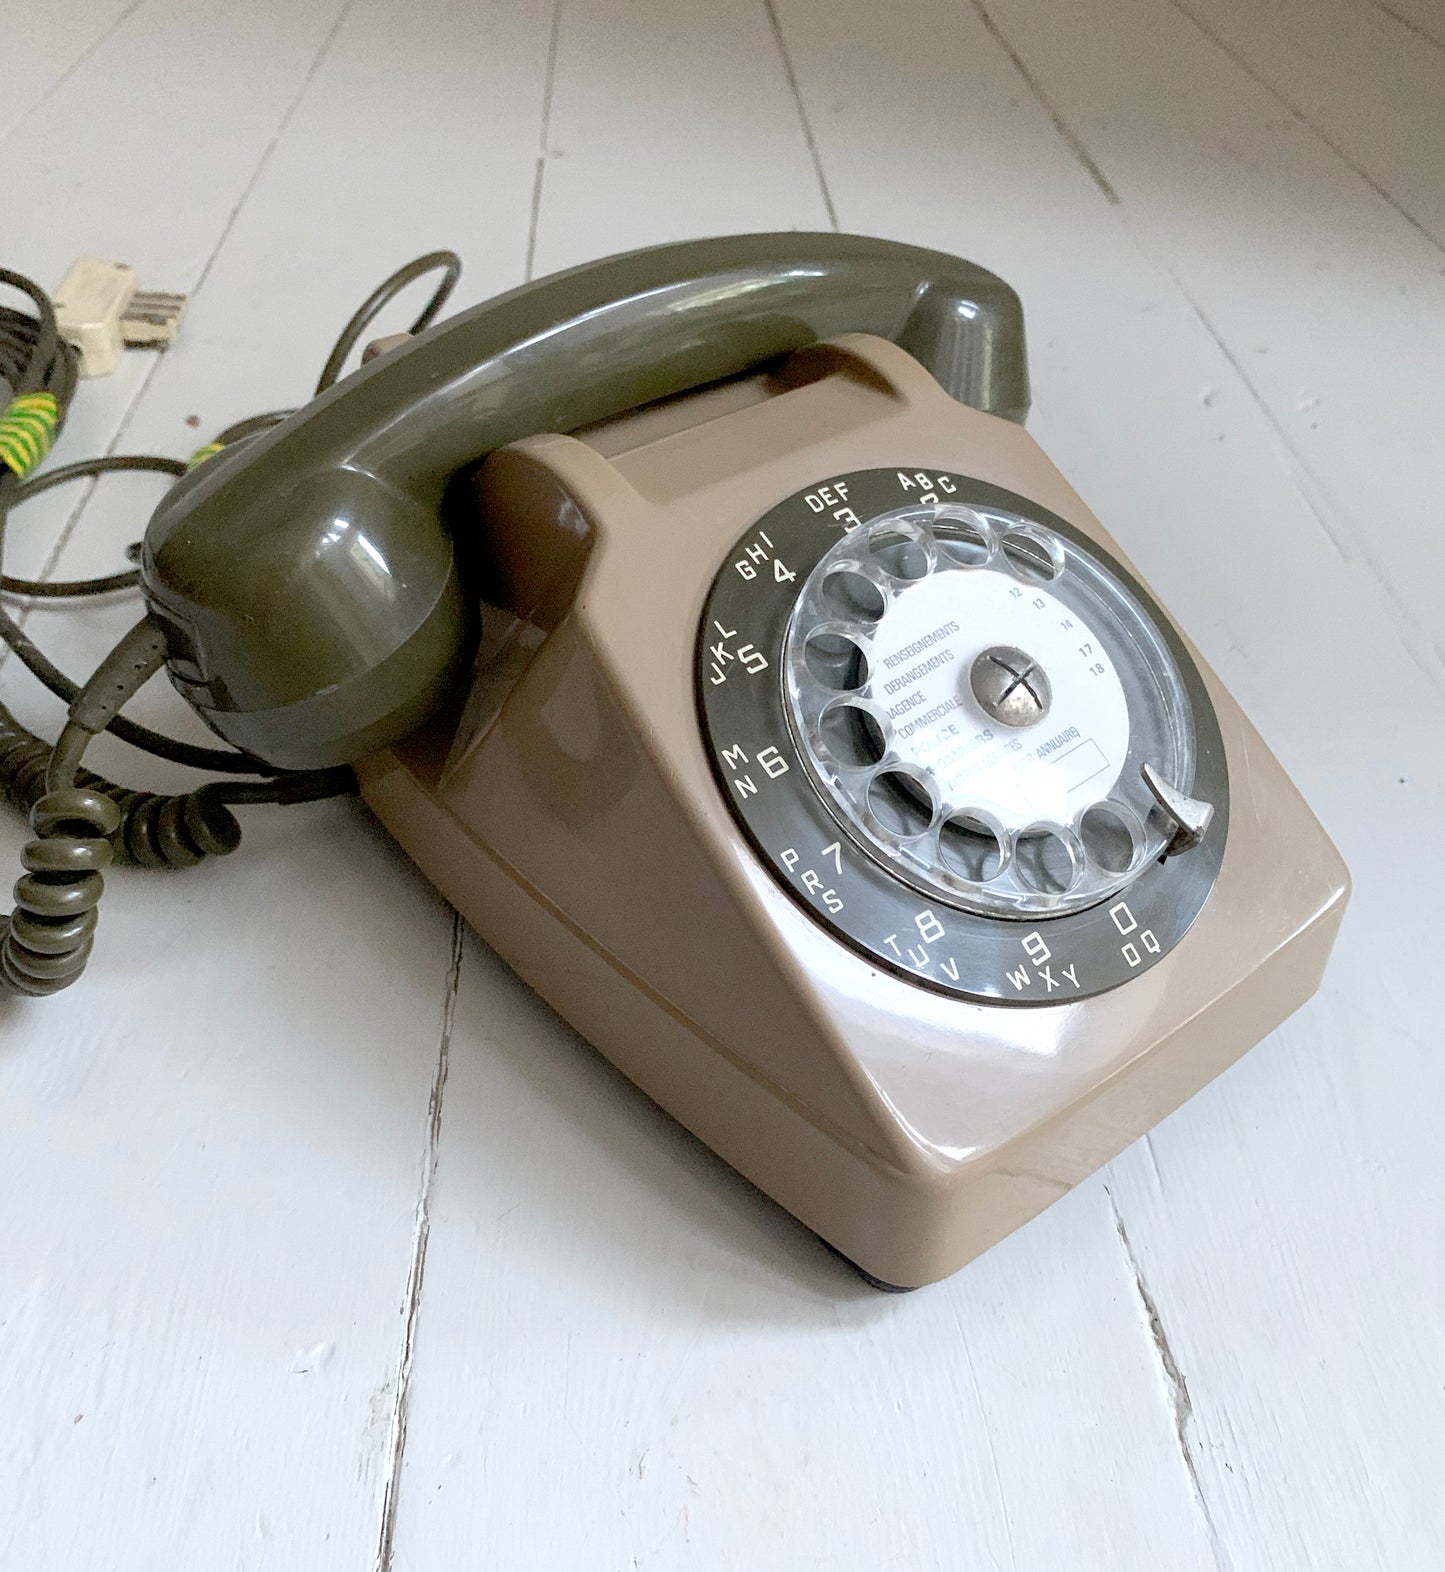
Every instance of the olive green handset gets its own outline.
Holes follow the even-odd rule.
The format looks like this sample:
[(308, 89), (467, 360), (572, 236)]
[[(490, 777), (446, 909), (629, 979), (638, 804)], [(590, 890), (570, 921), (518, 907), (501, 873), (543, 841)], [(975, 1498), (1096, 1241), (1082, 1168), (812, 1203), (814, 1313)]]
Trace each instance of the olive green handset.
[(275, 765), (308, 768), (354, 761), (416, 727), (455, 680), (468, 645), (473, 604), (441, 517), (444, 494), (457, 475), (506, 443), (541, 431), (568, 431), (739, 373), (834, 333), (866, 330), (898, 341), (966, 402), (1022, 420), (1028, 402), (1021, 309), (1013, 291), (985, 270), (939, 253), (848, 235), (735, 236), (634, 252), (553, 276), (465, 312), (376, 361), (269, 433), (207, 464), (163, 500), (147, 530), (142, 572), (148, 603), (168, 632), (172, 681), (222, 737)]
[[(235, 846), (233, 803), (295, 801), (351, 787), (485, 941), (647, 1094), (880, 1285), (910, 1288), (945, 1275), (1066, 1191), (1251, 1046), (1316, 988), (1348, 894), (1339, 857), (1261, 740), (1106, 531), (1022, 428), (1029, 401), (1020, 302), (998, 277), (955, 256), (855, 236), (782, 234), (732, 237), (642, 250), (556, 275), (427, 327), (292, 414), (243, 425), (169, 491), (149, 522), (139, 564), (147, 615), (78, 693), (54, 750), (0, 722), (0, 778), (25, 779), (35, 833), (0, 952), (0, 975), (15, 993), (56, 992), (85, 965), (112, 838), (173, 863)], [(160, 667), (229, 748), (218, 764), (262, 776), (141, 807), (78, 767), (88, 737), (115, 724), (127, 698)]]

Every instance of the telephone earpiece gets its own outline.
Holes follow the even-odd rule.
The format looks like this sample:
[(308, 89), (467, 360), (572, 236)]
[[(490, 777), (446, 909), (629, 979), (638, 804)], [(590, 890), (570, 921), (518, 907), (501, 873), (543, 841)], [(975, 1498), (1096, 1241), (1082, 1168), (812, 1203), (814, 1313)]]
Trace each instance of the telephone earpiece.
[(413, 731), (440, 703), (465, 668), (473, 641), (474, 604), (444, 523), (444, 498), (452, 479), (510, 441), (542, 431), (566, 432), (755, 368), (816, 340), (852, 330), (898, 342), (962, 403), (1020, 422), (1029, 406), (1022, 312), (1015, 292), (986, 270), (944, 253), (868, 238), (827, 234), (763, 234), (696, 241), (633, 252), (564, 272), (470, 309), (386, 354), (274, 427), (210, 458), (167, 494), (147, 528), (140, 572), (151, 614), (166, 631), (171, 681), (218, 734), (260, 760), (290, 770), (352, 763)]

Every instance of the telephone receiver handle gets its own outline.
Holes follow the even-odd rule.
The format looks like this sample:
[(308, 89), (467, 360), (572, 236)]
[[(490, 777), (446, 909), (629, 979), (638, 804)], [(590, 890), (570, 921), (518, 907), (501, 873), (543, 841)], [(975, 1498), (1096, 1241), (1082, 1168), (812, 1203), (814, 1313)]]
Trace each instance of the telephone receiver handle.
[(993, 273), (945, 253), (865, 237), (784, 232), (693, 241), (624, 254), (553, 275), (462, 312), (367, 365), (275, 427), (206, 461), (164, 498), (146, 530), (141, 576), (153, 612), (169, 633), (171, 679), (216, 732), (274, 765), (303, 768), (353, 761), (415, 728), (440, 702), (466, 659), (472, 614), (440, 516), (446, 486), (455, 473), (515, 439), (542, 431), (568, 431), (748, 370), (820, 339), (858, 330), (890, 338), (920, 361), (953, 396), (986, 412), (1021, 422), (1029, 407), (1022, 310), (1015, 292)]

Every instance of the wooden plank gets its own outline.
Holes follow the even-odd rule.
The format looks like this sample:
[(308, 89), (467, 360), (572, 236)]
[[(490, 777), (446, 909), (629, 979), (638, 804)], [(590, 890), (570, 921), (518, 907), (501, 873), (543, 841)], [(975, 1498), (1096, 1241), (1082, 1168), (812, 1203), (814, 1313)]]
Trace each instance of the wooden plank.
[[(312, 0), (303, 6), (263, 0), (241, 17), (219, 1), (146, 0), (86, 58), (39, 110), (25, 133), (46, 156), (15, 161), (7, 171), (7, 211), (14, 217), (6, 264), (53, 288), (78, 253), (110, 256), (136, 266), (144, 287), (188, 291), (197, 288), (257, 172), (343, 9), (344, 0)], [(54, 457), (57, 462), (106, 451), (158, 363), (153, 355), (128, 355), (99, 396), (79, 397)], [(42, 570), (53, 536), (45, 533), (70, 517), (76, 498), (57, 495), (34, 504), (6, 546), (11, 571), (32, 576)], [(166, 82), (161, 114), (157, 79)]]
[(1277, 98), (1177, 10), (1156, 0), (1110, 0), (1092, 9), (1089, 27), (1060, 30), (1052, 9), (1028, 0), (988, 0), (987, 12), (1060, 114), (1074, 127), (1122, 203), (1129, 228), (1160, 266), (1176, 278), (1278, 432), (1313, 509), (1341, 554), (1364, 561), (1391, 594), (1412, 657), (1437, 674), (1445, 669), (1445, 644), (1433, 586), (1445, 576), (1445, 537), (1428, 523), (1420, 501), (1445, 486), (1445, 449), (1437, 440), (1434, 410), (1445, 373), (1445, 278), (1439, 248), (1417, 231), (1329, 147), (1282, 110)]
[(657, 0), (628, 0), (624, 7), (563, 0), (534, 264), (538, 275), (618, 251), (701, 235), (830, 225), (764, 8), (736, 0), (714, 7)]
[(1090, 1183), (948, 1283), (910, 1296), (880, 1296), (635, 1092), (480, 946), (469, 940), (455, 1021), (396, 1533), (395, 1572), (444, 1566), (669, 1567), (950, 1572), (959, 1567), (1034, 1568), (1213, 1567), (1204, 1526), (1192, 1505), (1135, 1322), (1134, 1290), (1112, 1236), (1100, 1238), (1101, 1187)]
[[(486, 1565), (909, 1568), (1052, 1565), (1065, 1544), (1071, 1566), (1211, 1565), (1205, 1522), (1193, 1507), (1103, 1186), (1096, 1183), (950, 1284), (900, 1300), (877, 1298), (589, 1053), (480, 946), (468, 946), (455, 1023), (422, 1301), (409, 1392), (407, 1450), (396, 1514), (395, 1568), (454, 1565), (483, 1547)], [(540, 269), (641, 242), (712, 230), (821, 225), (828, 219), (796, 101), (769, 34), (750, 7), (569, 4), (562, 9), (536, 260)], [(876, 47), (894, 67), (917, 56), (920, 43), (880, 16)], [(865, 210), (854, 227), (890, 229)], [(1097, 1512), (1100, 1493), (1116, 1499), (1116, 1513)]]
[[(781, 9), (842, 222), (974, 253), (1022, 287), (1032, 331), (1037, 435), (1122, 540), (1285, 761), (1355, 869), (1357, 892), (1323, 998), (1111, 1168), (1110, 1180), (1168, 1406), (1223, 1566), (1428, 1566), (1443, 1517), (1420, 1472), (1445, 1442), (1438, 1387), (1420, 1372), (1440, 1370), (1437, 1146), (1430, 1123), (1445, 1094), (1427, 993), (1442, 854), (1436, 840), (1414, 836), (1403, 856), (1386, 826), (1427, 824), (1445, 764), (1445, 713), (1437, 667), (1420, 663), (1397, 601), (1371, 571), (1400, 525), (1400, 513), (1374, 508), (1357, 516), (1366, 538), (1346, 559), (1322, 529), (1308, 475), (1253, 388), (1252, 340), (1221, 340), (1177, 286), (1194, 282), (1171, 223), (1208, 244), (1210, 226), (1189, 216), (1213, 200), (1218, 183), (1200, 182), (1198, 119), (1253, 87), (1221, 84), (1183, 39), (1141, 10), (1092, 9), (1087, 29), (989, 9), (1027, 76), (997, 80), (985, 37), (938, 11), (918, 13), (919, 37), (888, 46), (893, 18), (795, 0)], [(1249, 312), (1306, 320), (1272, 251), (1255, 274), (1211, 275), (1210, 321)], [(1431, 516), (1435, 451), (1422, 447), (1391, 480), (1412, 517)], [(1363, 432), (1345, 442), (1337, 463), (1360, 492), (1376, 462)], [(1325, 405), (1355, 397), (1361, 362), (1343, 358), (1317, 387)], [(1342, 270), (1369, 265), (1380, 233), (1366, 225), (1339, 242)], [(1336, 330), (1326, 299), (1315, 294), (1310, 322), (1321, 341)], [(1393, 677), (1388, 703), (1372, 677), (1380, 652)], [(1299, 375), (1289, 337), (1279, 376)], [(1291, 166), (1310, 194), (1314, 160)]]
[(1410, 224), (1445, 253), (1445, 182), (1439, 178), (1445, 151), (1445, 49), (1431, 47), (1373, 5), (1362, 10), (1357, 0), (1328, 0), (1304, 5), (1295, 0), (1264, 8), (1242, 0), (1173, 0), (1177, 7), (1243, 70), (1268, 89), (1302, 126), (1307, 126)]
[[(181, 873), (118, 872), (110, 879), (96, 956), (82, 984), (50, 1002), (0, 1001), (0, 1380), (7, 1420), (0, 1444), (0, 1562), (7, 1566), (357, 1568), (374, 1561), (395, 1446), (395, 1391), (450, 961), (450, 914), (355, 803), (246, 813), (246, 844), (232, 860)], [(339, 322), (382, 273), (416, 251), (453, 238), (470, 254), (474, 295), (516, 281), (524, 252), (549, 12), (545, 5), (462, 19), (443, 0), (399, 10), (375, 0), (302, 4), (146, 6), (62, 87), (28, 129), (53, 147), (45, 174), (26, 172), (12, 213), (26, 215), (13, 259), (48, 280), (74, 251), (106, 249), (141, 262), (147, 279), (197, 290), (180, 348), (161, 360), (131, 355), (117, 377), (85, 387), (61, 457), (96, 451), (114, 438), (182, 453), (201, 439), (183, 417), (198, 412), (210, 431), (233, 414), (304, 396)], [(142, 520), (156, 482), (108, 481), (57, 564), (62, 573), (113, 563)], [(31, 621), (49, 647), (82, 673), (136, 613), (115, 601)], [(126, 779), (157, 787), (195, 778), (109, 745), (96, 761)], [(13, 527), (43, 562), (63, 521), (38, 512)], [(158, 681), (134, 708), (140, 717), (177, 724), (184, 706)], [(10, 668), (3, 691), (29, 714), (54, 714)], [(8, 812), (0, 821), (0, 859), (15, 868), (24, 828)], [(148, 169), (143, 202), (121, 176)]]
[(1394, 22), (1412, 36), (1425, 43), (1445, 48), (1445, 11), (1437, 0), (1363, 0), (1366, 4)]
[[(1368, 900), (1357, 899), (1342, 953), (1318, 1003), (1153, 1134), (1147, 1148), (1116, 1164), (1112, 1183), (1142, 1275), (1156, 1297), (1169, 1355), (1188, 1383), (1179, 1407), (1217, 1533), (1245, 1566), (1356, 1566), (1378, 1572), (1434, 1567), (1445, 1527), (1433, 1465), (1445, 1446), (1445, 1339), (1438, 1310), (1441, 1295), (1439, 1114), (1445, 1087), (1425, 998), (1408, 983), (1430, 946), (1392, 913), (1384, 879), (1376, 876)], [(1382, 931), (1367, 949), (1360, 936), (1370, 926)]]
[[(141, 0), (69, 0), (38, 6), (19, 0), (6, 0), (0, 7), (0, 38), (4, 39), (5, 96), (0, 102), (0, 143), (93, 51)], [(9, 149), (11, 159), (26, 156), (23, 150)]]

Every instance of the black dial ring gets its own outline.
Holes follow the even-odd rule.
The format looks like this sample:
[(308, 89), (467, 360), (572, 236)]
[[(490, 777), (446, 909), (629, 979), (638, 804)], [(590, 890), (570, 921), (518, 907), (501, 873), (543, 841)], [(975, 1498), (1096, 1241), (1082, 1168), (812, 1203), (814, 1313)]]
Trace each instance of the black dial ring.
[[(942, 993), (978, 1000), (1023, 1004), (1051, 1003), (1100, 993), (1148, 970), (1180, 941), (1202, 909), (1218, 874), (1228, 826), (1228, 785), (1222, 735), (1200, 673), (1166, 616), (1136, 578), (1084, 533), (1029, 499), (965, 475), (903, 467), (858, 471), (831, 478), (781, 501), (740, 538), (715, 577), (700, 626), (696, 670), (701, 729), (717, 781), (752, 845), (778, 882), (826, 929), (874, 963)], [(866, 853), (840, 824), (809, 779), (788, 721), (781, 671), (784, 639), (796, 594), (821, 556), (845, 533), (890, 510), (932, 498), (1030, 518), (1070, 540), (1103, 564), (1136, 598), (1169, 648), (1185, 685), (1195, 728), (1195, 773), (1190, 792), (1214, 805), (1214, 817), (1201, 844), (1186, 853), (1149, 864), (1122, 894), (1076, 913), (1039, 920), (983, 916), (931, 899)]]

